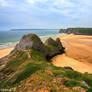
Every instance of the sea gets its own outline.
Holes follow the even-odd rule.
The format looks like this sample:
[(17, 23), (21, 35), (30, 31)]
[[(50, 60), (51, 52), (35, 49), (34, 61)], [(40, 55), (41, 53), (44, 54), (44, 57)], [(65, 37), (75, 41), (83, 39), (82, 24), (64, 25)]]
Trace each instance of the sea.
[(47, 37), (52, 37), (57, 36), (62, 34), (60, 32), (59, 34), (59, 29), (15, 29), (17, 30), (13, 30), (3, 31), (1, 29), (0, 34), (0, 49), (6, 48), (11, 46), (15, 46), (17, 44), (24, 34), (27, 34), (32, 33), (36, 34), (42, 39), (46, 38)]

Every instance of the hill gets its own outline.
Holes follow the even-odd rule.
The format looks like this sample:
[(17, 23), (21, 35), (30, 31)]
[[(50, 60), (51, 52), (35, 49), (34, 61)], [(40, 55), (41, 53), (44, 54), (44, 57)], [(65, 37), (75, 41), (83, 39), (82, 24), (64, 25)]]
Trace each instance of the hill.
[[(50, 59), (51, 58), (57, 54), (64, 53), (64, 48), (60, 42), (58, 38), (56, 41), (51, 38), (48, 39), (45, 43), (45, 44), (42, 43), (38, 36), (32, 34), (30, 35), (24, 35), (20, 42), (11, 53), (11, 54), (4, 59), (3, 62), (7, 60), (7, 62), (4, 66), (0, 71), (0, 89), (1, 91), (5, 89), (17, 92), (70, 92), (77, 91), (81, 90), (85, 92), (91, 92), (92, 90), (92, 74), (87, 74), (89, 73), (82, 74), (73, 70), (69, 68), (66, 68), (56, 67), (51, 63)], [(45, 47), (45, 49), (49, 51), (50, 54), (46, 53), (45, 54), (44, 48), (42, 49), (38, 49), (39, 46)], [(34, 42), (37, 41), (38, 40), (40, 41), (36, 42), (37, 45), (36, 46)], [(49, 59), (47, 57), (49, 54), (50, 58)], [(54, 52), (54, 50), (57, 50), (57, 52)], [(52, 54), (53, 52), (54, 54), (54, 55)], [(25, 43), (24, 45), (22, 44)], [(26, 40), (26, 44), (25, 42)], [(33, 38), (34, 37), (36, 38)], [(58, 52), (60, 53), (57, 53)]]
[(59, 33), (60, 32), (61, 34), (62, 32), (70, 34), (71, 33), (84, 35), (92, 35), (92, 28), (68, 28), (66, 29), (60, 29)]

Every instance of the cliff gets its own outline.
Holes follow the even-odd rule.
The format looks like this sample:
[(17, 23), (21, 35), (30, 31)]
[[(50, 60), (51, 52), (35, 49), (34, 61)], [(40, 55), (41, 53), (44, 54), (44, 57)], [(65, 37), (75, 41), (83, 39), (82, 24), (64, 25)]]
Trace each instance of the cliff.
[(27, 34), (29, 35), (24, 35), (20, 41), (19, 44), (17, 44), (15, 48), (11, 53), (13, 53), (17, 51), (18, 50), (23, 50), (34, 49), (40, 51), (44, 56), (47, 60), (51, 59), (52, 57), (58, 54), (60, 54), (64, 53), (64, 46), (63, 48), (61, 41), (60, 43), (59, 37), (56, 41), (51, 38), (48, 38), (44, 44), (39, 37), (37, 35), (33, 34)]
[[(67, 92), (78, 91), (78, 92), (81, 90), (84, 92), (91, 92), (92, 90), (92, 74), (82, 74), (73, 70), (69, 68), (65, 68), (55, 67), (51, 62), (47, 62), (51, 60), (47, 58), (49, 55), (50, 59), (53, 55), (60, 53), (59, 54), (64, 52), (64, 48), (62, 45), (62, 44), (58, 38), (55, 40), (51, 39), (53, 38), (48, 38), (45, 43), (42, 43), (42, 42), (38, 36), (34, 34), (30, 34), (23, 36), (19, 43), (20, 44), (17, 44), (15, 48), (8, 57), (5, 57), (8, 59), (4, 59), (3, 62), (7, 60), (7, 64), (1, 69), (0, 70), (0, 91), (3, 92), (3, 90), (9, 90), (17, 92)], [(57, 51), (54, 51), (55, 50)]]
[(66, 33), (70, 34), (71, 33), (79, 35), (92, 35), (92, 28), (69, 28), (65, 29), (61, 29), (60, 28), (59, 33)]

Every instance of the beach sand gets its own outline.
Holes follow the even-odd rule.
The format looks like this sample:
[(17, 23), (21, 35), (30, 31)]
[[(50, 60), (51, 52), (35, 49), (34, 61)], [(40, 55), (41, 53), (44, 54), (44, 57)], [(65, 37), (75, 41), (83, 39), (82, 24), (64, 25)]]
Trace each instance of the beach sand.
[(92, 64), (88, 63), (80, 62), (79, 61), (69, 57), (64, 54), (63, 55), (59, 55), (53, 58), (52, 61), (54, 62), (52, 62), (55, 66), (62, 67), (70, 67), (74, 70), (82, 73), (89, 72), (87, 73), (92, 73)]
[(10, 47), (8, 48), (0, 49), (0, 58), (1, 58), (9, 54), (14, 48), (15, 47)]
[[(82, 35), (81, 35), (66, 34), (62, 36), (58, 36), (60, 39), (62, 43), (65, 48), (65, 52), (66, 52), (65, 54), (56, 56), (52, 59), (52, 63), (56, 66), (67, 67), (71, 67), (75, 70), (83, 73), (85, 72), (92, 73), (92, 36)], [(0, 52), (0, 58), (1, 58), (9, 54), (14, 48), (15, 47), (8, 47), (10, 48), (1, 49)], [(55, 40), (57, 37), (54, 37)]]
[(65, 50), (66, 53), (62, 55), (59, 55), (55, 57), (52, 59), (52, 63), (56, 66), (67, 67), (71, 67), (75, 70), (83, 73), (88, 72), (88, 73), (92, 73), (92, 36), (81, 35), (77, 35), (69, 34), (71, 35), (66, 34), (63, 36), (59, 37), (63, 45), (66, 49)]
[(63, 45), (66, 49), (65, 52), (66, 50), (66, 55), (75, 59), (79, 60), (81, 62), (87, 62), (92, 63), (92, 36), (80, 35), (72, 35), (74, 34), (67, 35), (66, 33), (66, 35), (59, 37)]

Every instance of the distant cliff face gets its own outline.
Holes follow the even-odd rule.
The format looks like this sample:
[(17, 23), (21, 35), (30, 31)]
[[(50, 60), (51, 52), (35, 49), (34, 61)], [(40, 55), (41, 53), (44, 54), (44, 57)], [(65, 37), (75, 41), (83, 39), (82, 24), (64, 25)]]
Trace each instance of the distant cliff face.
[(34, 49), (42, 52), (44, 56), (48, 59), (49, 59), (54, 56), (58, 54), (64, 53), (64, 48), (61, 43), (59, 39), (60, 38), (56, 39), (56, 41), (51, 38), (48, 38), (44, 44), (39, 37), (37, 35), (33, 34), (27, 34), (29, 35), (24, 35), (20, 41), (16, 46), (15, 49), (10, 53), (13, 53), (17, 51), (17, 50), (21, 50)]
[(69, 28), (65, 29), (61, 29), (60, 28), (59, 33), (65, 33), (70, 34), (71, 33), (79, 35), (92, 35), (92, 28)]

